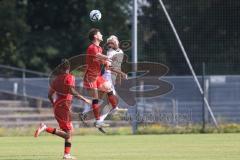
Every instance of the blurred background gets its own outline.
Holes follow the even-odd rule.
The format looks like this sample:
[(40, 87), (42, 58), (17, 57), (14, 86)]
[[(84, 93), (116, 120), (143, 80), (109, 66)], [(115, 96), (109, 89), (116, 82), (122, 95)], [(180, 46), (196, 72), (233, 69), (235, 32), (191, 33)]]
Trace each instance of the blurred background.
[[(97, 27), (102, 31), (105, 41), (108, 36), (114, 34), (121, 40), (132, 40), (132, 31), (133, 1), (119, 0), (106, 0), (102, 1), (92, 0), (0, 0), (0, 127), (10, 127), (35, 126), (41, 121), (51, 124), (56, 125), (51, 109), (47, 99), (48, 79), (49, 73), (58, 65), (62, 58), (68, 58), (78, 55), (84, 54), (89, 43), (87, 34), (90, 28)], [(240, 0), (200, 0), (196, 1), (188, 0), (164, 0), (165, 6), (177, 30), (191, 62), (201, 84), (215, 116), (219, 124), (236, 124), (240, 122), (240, 82), (240, 58), (239, 54), (240, 48)], [(203, 98), (199, 91), (176, 39), (158, 0), (138, 0), (137, 46), (138, 62), (146, 61), (160, 63), (168, 66), (169, 72), (162, 79), (171, 83), (175, 87), (170, 93), (157, 97), (147, 98), (141, 98), (135, 106), (140, 116), (139, 125), (149, 125), (153, 124), (166, 125), (172, 127), (208, 124), (212, 125), (212, 120), (203, 102)], [(115, 127), (125, 126), (130, 128), (132, 124), (131, 120), (126, 120), (126, 113), (118, 117), (107, 120)], [(102, 14), (102, 19), (98, 22), (90, 22), (89, 17), (89, 12), (94, 9), (99, 9)], [(83, 104), (75, 103), (76, 112), (81, 111)], [(131, 48), (125, 52), (132, 61)], [(83, 125), (76, 120), (76, 127)]]

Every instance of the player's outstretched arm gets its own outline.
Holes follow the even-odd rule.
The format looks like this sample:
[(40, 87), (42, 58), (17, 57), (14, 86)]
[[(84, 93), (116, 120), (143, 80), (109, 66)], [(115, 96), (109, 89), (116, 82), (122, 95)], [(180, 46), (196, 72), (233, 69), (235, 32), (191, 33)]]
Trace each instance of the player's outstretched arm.
[(124, 79), (127, 79), (128, 78), (127, 74), (126, 74), (120, 70), (113, 67), (109, 67), (109, 69), (113, 72), (118, 73), (116, 74), (122, 75), (120, 76)]
[(89, 104), (92, 104), (92, 101), (90, 99), (86, 98), (79, 93), (75, 88), (76, 87), (71, 86), (70, 89), (70, 93), (77, 98), (80, 99)]
[(108, 56), (98, 53), (97, 52), (96, 57), (100, 62), (101, 60), (103, 64), (105, 61), (107, 61), (111, 62), (112, 60), (108, 58)]

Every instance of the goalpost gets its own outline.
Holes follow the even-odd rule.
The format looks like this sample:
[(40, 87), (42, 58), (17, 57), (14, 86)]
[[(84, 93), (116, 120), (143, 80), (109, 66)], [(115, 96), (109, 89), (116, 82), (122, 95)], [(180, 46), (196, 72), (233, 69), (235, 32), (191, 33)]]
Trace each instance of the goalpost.
[[(138, 7), (137, 2), (137, 0), (133, 0), (133, 4), (132, 21), (132, 65), (133, 63), (132, 67), (135, 73), (136, 70), (137, 72), (137, 65), (136, 65), (138, 61), (137, 46), (137, 15), (138, 17), (137, 12)], [(137, 130), (138, 123), (136, 118), (137, 112), (137, 104), (134, 108), (133, 118), (132, 123), (132, 133), (135, 134), (136, 134)]]

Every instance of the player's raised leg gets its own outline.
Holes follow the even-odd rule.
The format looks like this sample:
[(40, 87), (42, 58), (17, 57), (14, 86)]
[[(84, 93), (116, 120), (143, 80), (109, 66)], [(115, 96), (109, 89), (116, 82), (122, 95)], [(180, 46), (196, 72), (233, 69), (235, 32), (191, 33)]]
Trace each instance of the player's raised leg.
[(103, 123), (104, 122), (100, 120), (100, 114), (99, 110), (100, 108), (98, 96), (98, 90), (96, 89), (88, 89), (88, 93), (89, 93), (92, 98), (93, 96), (92, 104), (92, 108), (95, 119), (96, 120), (95, 125), (97, 128), (106, 127), (107, 127), (110, 125)]
[(111, 104), (111, 109), (109, 110), (109, 108), (107, 108), (105, 109), (109, 111), (108, 112), (107, 112), (100, 117), (100, 121), (104, 121), (104, 120), (109, 113), (114, 111), (117, 107), (118, 103), (118, 99), (117, 98), (113, 93), (112, 86), (111, 88), (111, 83), (103, 78), (104, 77), (99, 77), (98, 82), (99, 86), (98, 84), (98, 87), (100, 91), (106, 93), (103, 95), (107, 95), (108, 102)]
[(45, 131), (46, 131), (47, 127), (44, 123), (40, 123), (40, 125), (39, 126), (35, 132), (34, 137), (38, 137), (40, 134), (41, 133)]
[(64, 138), (64, 139), (69, 137), (69, 134), (64, 131), (57, 129), (58, 128), (49, 127), (45, 124), (44, 123), (40, 123), (40, 124), (36, 131), (35, 132), (34, 137), (36, 137), (36, 138), (43, 132), (45, 132), (56, 135), (60, 137)]
[(106, 93), (107, 93), (107, 98), (113, 109), (117, 107), (118, 103), (118, 99), (116, 95), (114, 93), (113, 89), (114, 89), (112, 85), (111, 81), (105, 80), (102, 84), (100, 88)]

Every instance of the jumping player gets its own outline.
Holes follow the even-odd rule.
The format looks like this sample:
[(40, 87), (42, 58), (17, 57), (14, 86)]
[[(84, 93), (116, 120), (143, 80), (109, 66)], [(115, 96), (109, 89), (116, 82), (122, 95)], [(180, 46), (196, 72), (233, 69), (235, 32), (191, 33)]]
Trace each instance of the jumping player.
[[(79, 99), (82, 100), (87, 103), (91, 104), (91, 100), (85, 98), (81, 95), (78, 92), (75, 88), (75, 77), (69, 73), (70, 69), (70, 65), (69, 61), (65, 59), (58, 69), (58, 73), (55, 79), (53, 80), (49, 89), (48, 97), (53, 106), (54, 110), (54, 114), (57, 121), (59, 125), (60, 129), (58, 129), (47, 126), (43, 123), (41, 123), (39, 127), (36, 131), (34, 136), (37, 137), (39, 136), (41, 132), (45, 131), (52, 134), (56, 135), (64, 139), (65, 139), (65, 143), (64, 154), (63, 159), (76, 159), (76, 158), (70, 155), (71, 146), (71, 142), (73, 127), (71, 117), (71, 105), (73, 97), (74, 96)], [(55, 101), (54, 99), (54, 95), (55, 93), (57, 97)]]
[[(104, 71), (103, 76), (109, 83), (110, 81), (112, 91), (115, 96), (117, 96), (114, 85), (118, 82), (119, 83), (121, 83), (121, 79), (127, 79), (127, 75), (121, 71), (121, 65), (124, 57), (124, 53), (123, 52), (119, 47), (119, 41), (117, 37), (113, 35), (111, 35), (107, 40), (107, 57), (112, 60), (111, 65), (110, 67), (106, 67)], [(121, 109), (120, 110), (117, 106), (116, 108), (110, 110), (110, 112), (104, 114), (99, 118), (102, 120), (104, 120), (108, 114), (110, 114), (116, 111), (120, 111)], [(124, 111), (126, 111), (125, 109)]]
[(106, 68), (103, 75), (104, 78), (111, 83), (111, 87), (114, 92), (115, 95), (116, 93), (114, 86), (116, 83), (116, 81), (120, 81), (120, 79), (127, 79), (127, 75), (125, 73), (121, 72), (121, 66), (123, 59), (124, 55), (123, 51), (119, 48), (119, 41), (117, 37), (113, 35), (111, 35), (107, 40), (107, 48), (108, 46), (107, 53), (107, 57), (112, 60), (110, 68)]
[(87, 67), (84, 78), (84, 88), (88, 90), (89, 95), (93, 98), (92, 105), (92, 109), (96, 120), (95, 125), (98, 128), (106, 127), (109, 126), (109, 125), (100, 120), (99, 105), (99, 99), (102, 98), (99, 93), (101, 92), (106, 93), (107, 93), (108, 101), (114, 109), (117, 105), (117, 100), (115, 95), (114, 97), (113, 91), (111, 87), (111, 84), (101, 76), (101, 65), (103, 65), (110, 66), (111, 62), (111, 61), (107, 56), (102, 54), (102, 49), (99, 44), (103, 41), (102, 35), (99, 29), (94, 28), (90, 30), (89, 35), (89, 39), (91, 43), (87, 49), (87, 53), (86, 60)]

